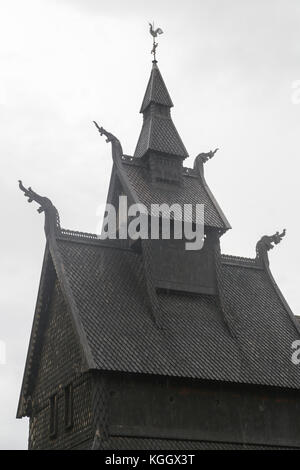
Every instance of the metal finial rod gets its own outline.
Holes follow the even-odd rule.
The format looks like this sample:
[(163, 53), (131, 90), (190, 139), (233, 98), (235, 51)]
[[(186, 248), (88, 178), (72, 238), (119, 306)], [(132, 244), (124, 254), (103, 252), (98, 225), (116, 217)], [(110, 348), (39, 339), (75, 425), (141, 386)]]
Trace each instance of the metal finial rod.
[(150, 34), (152, 35), (153, 39), (153, 47), (151, 51), (151, 54), (153, 54), (154, 60), (155, 63), (156, 61), (156, 49), (158, 45), (158, 44), (155, 40), (155, 38), (159, 35), (163, 34), (163, 32), (161, 28), (154, 29), (154, 21), (153, 23), (149, 23), (150, 29)]
[(151, 55), (152, 53), (153, 55), (154, 62), (156, 62), (156, 49), (158, 45), (158, 43), (156, 43), (154, 37), (153, 40), (153, 47), (151, 51)]

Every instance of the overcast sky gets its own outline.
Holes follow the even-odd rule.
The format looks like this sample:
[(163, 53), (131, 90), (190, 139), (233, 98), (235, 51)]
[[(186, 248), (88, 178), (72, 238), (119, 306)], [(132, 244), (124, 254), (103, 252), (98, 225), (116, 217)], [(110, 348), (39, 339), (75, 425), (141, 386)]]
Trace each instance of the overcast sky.
[(131, 0), (0, 0), (0, 151), (2, 166), (0, 176), (1, 198), (1, 253), (0, 340), (6, 343), (6, 365), (0, 365), (0, 449), (27, 448), (28, 420), (16, 420), (15, 416), (32, 322), (45, 243), (43, 215), (37, 213), (35, 204), (28, 204), (16, 185), (18, 179), (50, 198), (59, 210), (63, 227), (94, 232), (97, 226), (97, 206), (105, 201), (112, 163), (110, 149), (91, 123), (94, 119), (120, 138), (125, 154), (133, 153), (142, 122), (139, 110), (151, 69), (151, 38), (148, 32), (148, 21), (154, 20), (165, 32), (159, 39), (158, 54), (159, 66), (175, 106), (172, 114), (176, 126), (190, 155), (186, 166), (192, 166), (195, 155), (219, 147), (220, 151), (205, 167), (208, 183), (233, 227), (222, 239), (222, 251), (231, 254), (254, 257), (256, 243), (261, 236), (287, 228), (287, 237), (270, 254), (272, 272), (295, 314), (300, 314), (298, 237), (300, 226), (298, 218), (300, 138), (300, 96), (295, 88), (300, 77), (300, 0), (153, 0), (146, 2)]

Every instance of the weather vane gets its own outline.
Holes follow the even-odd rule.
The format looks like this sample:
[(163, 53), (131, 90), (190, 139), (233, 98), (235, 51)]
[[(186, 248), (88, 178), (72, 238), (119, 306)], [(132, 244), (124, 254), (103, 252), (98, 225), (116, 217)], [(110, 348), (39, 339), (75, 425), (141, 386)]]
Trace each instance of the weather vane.
[(150, 34), (152, 35), (153, 39), (153, 47), (151, 51), (151, 54), (153, 54), (154, 60), (155, 63), (156, 61), (156, 49), (158, 45), (158, 44), (155, 40), (155, 38), (159, 35), (163, 34), (163, 30), (160, 28), (154, 29), (154, 21), (151, 25), (151, 23), (149, 23), (150, 29)]

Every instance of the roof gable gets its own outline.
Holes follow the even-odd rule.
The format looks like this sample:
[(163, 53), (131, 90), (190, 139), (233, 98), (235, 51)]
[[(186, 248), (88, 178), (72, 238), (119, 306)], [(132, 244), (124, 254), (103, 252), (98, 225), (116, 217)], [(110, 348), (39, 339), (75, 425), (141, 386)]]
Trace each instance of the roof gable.
[(45, 335), (49, 322), (49, 314), (54, 293), (55, 285), (60, 289), (62, 295), (61, 300), (66, 305), (66, 313), (69, 317), (70, 323), (74, 331), (74, 336), (82, 353), (82, 363), (86, 369), (93, 366), (93, 362), (84, 331), (80, 322), (72, 292), (69, 286), (67, 277), (59, 251), (57, 249), (56, 241), (50, 238), (46, 245), (39, 289), (37, 299), (30, 339), (20, 395), (17, 413), (18, 418), (27, 415), (27, 399), (31, 396), (37, 377)]
[(73, 381), (80, 371), (85, 368), (85, 359), (83, 354), (73, 325), (69, 308), (64, 297), (57, 277), (52, 290), (48, 308), (42, 311), (44, 317), (44, 325), (39, 332), (39, 349), (34, 353), (33, 358), (35, 365), (31, 387), (34, 390), (30, 393), (34, 401), (36, 407), (40, 409), (53, 393), (56, 393), (58, 388), (68, 384)]
[(49, 304), (56, 277), (55, 272), (50, 253), (48, 243), (45, 250), (41, 276), (35, 311), (26, 361), (22, 384), (17, 413), (17, 417), (27, 416), (26, 406), (26, 399), (31, 392), (33, 384), (34, 373), (36, 372), (36, 365), (37, 361), (35, 359), (39, 357), (42, 341), (42, 334), (46, 326), (46, 313)]

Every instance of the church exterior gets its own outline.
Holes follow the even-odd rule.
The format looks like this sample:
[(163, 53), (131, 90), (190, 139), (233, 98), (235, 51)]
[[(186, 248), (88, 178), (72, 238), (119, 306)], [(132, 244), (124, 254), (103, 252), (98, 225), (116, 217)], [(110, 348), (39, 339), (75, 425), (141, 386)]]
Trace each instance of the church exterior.
[[(45, 216), (46, 246), (36, 307), (17, 414), (17, 418), (30, 417), (29, 449), (148, 449), (163, 450), (300, 448), (300, 376), (298, 368), (291, 361), (292, 343), (300, 338), (299, 325), (273, 279), (269, 266), (268, 251), (281, 241), (286, 232), (264, 237), (257, 243), (255, 259), (222, 254), (219, 239), (231, 227), (209, 188), (204, 175), (204, 167), (215, 152), (199, 154), (193, 168), (184, 167), (184, 161), (188, 154), (171, 118), (172, 101), (155, 59), (141, 108), (143, 123), (134, 156), (124, 155), (119, 139), (102, 128), (97, 127), (111, 145), (113, 165), (107, 202), (116, 206), (120, 196), (126, 196), (129, 204), (143, 204), (147, 209), (153, 204), (204, 204), (204, 244), (202, 250), (186, 250), (184, 236), (180, 239), (102, 239), (95, 235), (61, 228), (57, 210), (49, 199), (19, 184), (29, 202), (35, 201)], [(177, 217), (171, 213), (163, 216), (170, 219), (173, 228)], [(190, 213), (189, 224), (196, 226), (195, 214)]]

